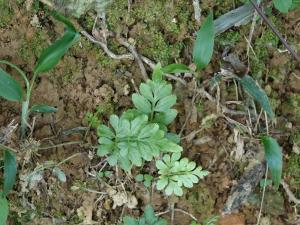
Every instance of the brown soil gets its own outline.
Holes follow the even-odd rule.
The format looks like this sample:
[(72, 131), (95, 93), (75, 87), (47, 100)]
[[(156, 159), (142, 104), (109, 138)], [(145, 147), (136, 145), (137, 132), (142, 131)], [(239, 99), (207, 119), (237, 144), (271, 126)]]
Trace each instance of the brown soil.
[[(151, 202), (156, 212), (163, 212), (168, 208), (169, 200), (160, 192), (151, 193), (142, 185), (135, 182), (133, 177), (106, 165), (104, 170), (113, 172), (112, 177), (100, 181), (93, 176), (105, 163), (96, 153), (97, 138), (95, 129), (87, 129), (88, 125), (85, 119), (86, 113), (96, 111), (98, 106), (110, 108), (101, 116), (104, 123), (112, 111), (117, 114), (132, 106), (131, 95), (135, 89), (133, 82), (137, 87), (142, 80), (138, 64), (129, 60), (113, 60), (104, 54), (101, 49), (82, 37), (80, 42), (71, 49), (55, 69), (41, 76), (33, 92), (31, 104), (42, 103), (58, 107), (58, 113), (36, 115), (29, 120), (35, 121), (34, 129), (27, 141), (27, 145), (18, 141), (17, 132), (12, 138), (9, 145), (19, 150), (17, 154), (19, 166), (18, 180), (13, 192), (9, 196), (11, 207), (10, 224), (117, 224), (122, 216), (129, 214), (136, 216), (142, 215), (145, 204)], [(210, 171), (210, 175), (192, 189), (187, 191), (182, 198), (175, 199), (175, 207), (183, 209), (193, 215), (200, 221), (214, 215), (220, 215), (231, 189), (239, 180), (250, 160), (251, 156), (262, 150), (257, 139), (247, 134), (241, 134), (244, 145), (244, 151), (240, 158), (237, 154), (237, 142), (234, 137), (235, 127), (223, 117), (218, 117), (214, 122), (195, 135), (190, 141), (184, 140), (182, 144), (185, 150), (184, 154)], [(28, 12), (24, 7), (12, 1), (11, 5), (14, 13), (8, 25), (0, 29), (0, 58), (9, 60), (28, 72), (29, 78), (40, 51), (40, 45), (46, 46), (62, 33), (62, 25), (56, 25), (50, 17), (46, 15), (43, 6), (37, 13), (33, 10)], [(285, 167), (292, 152), (291, 136), (300, 131), (299, 115), (285, 107), (290, 95), (299, 94), (299, 81), (300, 71), (288, 63), (294, 60), (286, 53), (280, 53), (273, 49), (272, 58), (265, 62), (269, 70), (275, 68), (284, 78), (263, 83), (264, 87), (271, 85), (273, 99), (280, 101), (276, 111), (278, 125), (270, 128), (270, 133), (277, 138), (283, 147)], [(179, 116), (171, 127), (172, 131), (179, 132), (187, 119), (187, 123), (183, 133), (183, 137), (200, 128), (201, 122), (206, 116), (218, 113), (216, 105), (208, 100), (200, 97), (196, 98), (195, 105), (192, 101), (195, 80), (187, 77), (188, 87), (184, 87), (172, 81), (179, 100), (176, 108), (179, 112)], [(285, 192), (280, 188), (279, 193), (265, 199), (266, 203), (264, 207), (262, 224), (292, 224), (300, 210), (289, 202)], [(262, 190), (258, 187), (249, 202), (234, 214), (220, 218), (219, 225), (256, 224)], [(66, 174), (67, 182), (63, 183), (53, 175), (51, 169), (45, 169), (36, 185), (26, 184), (25, 178), (40, 165), (46, 165), (48, 161), (59, 162), (75, 154), (81, 153), (59, 167)], [(284, 25), (284, 33), (299, 49), (300, 35), (298, 24), (300, 9), (280, 18)], [(20, 121), (20, 105), (0, 99), (0, 126), (5, 127), (13, 120)], [(133, 196), (138, 200), (135, 208), (131, 209), (126, 205), (116, 207), (112, 195), (101, 194), (100, 192), (110, 193), (112, 188), (117, 193), (124, 193), (124, 188), (128, 196)], [(220, 69), (219, 63), (223, 49), (219, 46), (215, 52), (215, 57), (212, 63), (200, 76), (204, 85)], [(234, 84), (224, 82), (220, 87), (222, 104), (235, 99)], [(174, 224), (187, 225), (191, 223), (191, 217), (176, 211)], [(244, 37), (230, 50), (241, 56), (245, 54), (246, 44)], [(26, 48), (26, 44), (36, 42), (36, 33), (41, 34), (41, 42), (34, 49)], [(36, 14), (42, 23), (42, 28), (33, 27), (30, 22)], [(53, 146), (60, 144), (79, 141), (85, 142), (80, 144), (51, 147), (43, 150), (38, 147)], [(246, 117), (227, 115), (234, 120), (246, 125)], [(137, 26), (123, 27), (129, 34), (136, 35)], [(181, 56), (183, 61), (191, 63), (183, 50)], [(248, 35), (249, 25), (238, 29)], [(17, 78), (16, 72), (7, 67), (1, 66)], [(290, 188), (299, 195), (299, 187), (294, 184)], [(259, 38), (260, 30), (254, 33), (254, 40)], [(186, 33), (187, 39), (193, 38), (193, 33)], [(170, 213), (163, 215), (170, 222)], [(117, 51), (123, 52), (124, 48), (117, 47)], [(204, 1), (208, 11), (208, 1)], [(274, 204), (270, 203), (271, 199), (276, 200)], [(108, 63), (100, 62), (104, 58)], [(93, 193), (88, 190), (93, 190), (100, 193)], [(172, 38), (172, 43), (179, 41)], [(205, 137), (208, 141), (202, 144)]]

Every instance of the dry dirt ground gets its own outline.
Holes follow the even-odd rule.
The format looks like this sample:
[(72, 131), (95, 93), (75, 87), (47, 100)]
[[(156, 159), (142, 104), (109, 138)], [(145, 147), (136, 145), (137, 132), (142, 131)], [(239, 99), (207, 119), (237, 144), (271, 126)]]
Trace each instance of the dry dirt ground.
[[(153, 192), (134, 180), (132, 176), (107, 165), (104, 158), (96, 156), (97, 138), (94, 127), (101, 122), (105, 123), (112, 112), (120, 115), (123, 110), (132, 106), (131, 95), (142, 81), (142, 77), (138, 64), (132, 60), (117, 60), (109, 58), (102, 50), (84, 37), (70, 50), (56, 68), (40, 77), (33, 92), (32, 103), (43, 103), (58, 107), (58, 113), (37, 115), (29, 118), (34, 128), (25, 142), (19, 143), (17, 130), (8, 145), (18, 150), (18, 178), (13, 192), (9, 195), (11, 211), (8, 224), (117, 224), (123, 216), (129, 214), (136, 216), (142, 215), (145, 204), (151, 202), (157, 213), (165, 211), (171, 201), (175, 201), (175, 207), (182, 209), (196, 217), (200, 221), (213, 216), (220, 216), (220, 224), (256, 224), (263, 189), (257, 187), (246, 205), (232, 215), (222, 219), (221, 212), (232, 188), (238, 181), (253, 158), (263, 152), (257, 135), (265, 133), (265, 122), (263, 116), (256, 126), (250, 122), (247, 115), (237, 115), (230, 113), (221, 113), (216, 102), (211, 101), (195, 91), (195, 87), (205, 87), (214, 75), (225, 68), (232, 69), (232, 65), (222, 59), (223, 52), (230, 52), (238, 56), (244, 64), (248, 64), (246, 49), (251, 24), (234, 28), (217, 37), (213, 60), (211, 64), (195, 78), (187, 76), (183, 78), (187, 83), (186, 88), (177, 82), (170, 80), (178, 97), (176, 108), (179, 112), (179, 116), (170, 128), (174, 132), (182, 132), (182, 137), (189, 136), (182, 141), (185, 155), (210, 171), (210, 175), (193, 188), (186, 191), (182, 198), (168, 199), (160, 192)], [(300, 169), (299, 164), (300, 130), (300, 73), (299, 68), (270, 30), (262, 23), (258, 21), (254, 32), (249, 58), (251, 72), (268, 94), (277, 117), (277, 123), (269, 126), (269, 132), (277, 139), (283, 148), (284, 158), (283, 178), (297, 198), (300, 198)], [(137, 51), (156, 62), (160, 61), (163, 65), (176, 62), (191, 64), (192, 47), (199, 24), (194, 19), (191, 1), (151, 1), (132, 1), (130, 9), (126, 0), (118, 0), (107, 10), (107, 22), (109, 30), (135, 40)], [(11, 1), (2, 4), (3, 9), (0, 16), (0, 58), (11, 61), (26, 71), (29, 77), (41, 50), (63, 33), (63, 26), (55, 22), (49, 15), (49, 10), (41, 4), (34, 4), (28, 12), (22, 1)], [(299, 224), (299, 207), (289, 200), (282, 186), (277, 192), (267, 186), (262, 215), (262, 224)], [(245, 105), (251, 105), (251, 99), (244, 95), (237, 95), (238, 88), (231, 79), (220, 83), (217, 89), (211, 91), (206, 87), (207, 92), (221, 104), (234, 111), (245, 111)], [(300, 55), (300, 8), (286, 15), (279, 14), (276, 10), (268, 11), (268, 15)], [(3, 129), (13, 120), (17, 123), (20, 119), (20, 106), (0, 99), (0, 125)], [(216, 17), (234, 8), (240, 1), (203, 1), (202, 6), (203, 20), (212, 7)], [(90, 13), (77, 20), (73, 20), (78, 29), (84, 29), (90, 32), (94, 21), (94, 14)], [(119, 54), (129, 52), (113, 37), (109, 37), (108, 45), (111, 50)], [(191, 221), (190, 216), (180, 212), (175, 212), (175, 224), (188, 225)], [(52, 172), (53, 165), (64, 161), (58, 166), (66, 176), (66, 182), (62, 182)], [(100, 178), (95, 175), (100, 170), (113, 172), (110, 177)], [(16, 72), (7, 67), (1, 66), (17, 78)], [(153, 165), (149, 165), (141, 171), (150, 173)], [(170, 212), (162, 216), (170, 221)], [(164, 22), (162, 18), (176, 20)], [(146, 67), (149, 75), (152, 69)], [(130, 203), (136, 206), (131, 210)], [(134, 168), (133, 175), (139, 171)], [(124, 204), (117, 204), (124, 199)]]

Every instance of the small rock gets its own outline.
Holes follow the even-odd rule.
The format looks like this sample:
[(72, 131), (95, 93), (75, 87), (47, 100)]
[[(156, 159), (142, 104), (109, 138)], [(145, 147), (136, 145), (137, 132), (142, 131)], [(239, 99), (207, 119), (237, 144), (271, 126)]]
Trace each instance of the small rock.
[(243, 225), (247, 224), (245, 222), (245, 216), (243, 214), (239, 213), (237, 214), (232, 214), (226, 215), (221, 218), (220, 219), (218, 223), (218, 225)]

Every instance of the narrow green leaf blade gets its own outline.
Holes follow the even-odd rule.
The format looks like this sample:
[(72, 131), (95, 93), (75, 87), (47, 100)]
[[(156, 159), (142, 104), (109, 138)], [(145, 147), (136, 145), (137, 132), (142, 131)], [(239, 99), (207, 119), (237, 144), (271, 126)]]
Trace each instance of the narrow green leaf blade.
[(57, 20), (63, 23), (64, 23), (64, 24), (69, 31), (76, 33), (76, 30), (74, 26), (67, 18), (60, 14), (54, 11), (54, 12), (51, 13), (52, 16)]
[(197, 67), (197, 69), (201, 70), (205, 68), (209, 63), (212, 57), (213, 53), (214, 44), (215, 30), (213, 20), (213, 15), (211, 12), (204, 22), (197, 34), (197, 36), (194, 47), (193, 52), (193, 60)]
[(273, 0), (273, 3), (276, 9), (283, 13), (288, 13), (289, 9), (291, 9), (291, 8), (293, 4), (293, 0)]
[(22, 100), (23, 92), (20, 84), (15, 80), (8, 74), (3, 70), (0, 67), (0, 96), (10, 101), (18, 101), (20, 102)]
[(265, 156), (266, 160), (272, 176), (272, 179), (276, 188), (278, 188), (281, 180), (282, 170), (282, 153), (281, 148), (275, 139), (271, 137), (267, 136), (266, 136), (262, 138), (263, 146), (264, 144)]
[(8, 202), (6, 198), (6, 196), (5, 198), (1, 192), (0, 195), (0, 225), (6, 225), (7, 218), (9, 213), (9, 207)]
[(162, 71), (165, 73), (186, 73), (191, 72), (190, 68), (187, 66), (183, 64), (172, 64), (168, 65), (162, 68)]
[(5, 150), (4, 155), (4, 177), (3, 194), (6, 196), (12, 189), (15, 182), (17, 171), (17, 164), (15, 154), (8, 150)]
[(299, 5), (300, 7), (300, 0), (293, 0), (291, 9), (294, 9), (298, 7)]
[(53, 113), (58, 111), (58, 109), (54, 107), (43, 104), (39, 104), (41, 105), (33, 105), (30, 110), (30, 112), (41, 113)]
[(274, 117), (275, 116), (270, 104), (268, 97), (263, 89), (259, 88), (261, 87), (257, 85), (255, 81), (251, 76), (247, 75), (246, 75), (241, 79), (239, 81), (245, 90), (256, 100), (267, 113), (270, 117), (272, 120)]
[(152, 80), (156, 82), (160, 82), (162, 79), (163, 73), (162, 68), (160, 63), (159, 63), (154, 67), (152, 76)]
[(34, 73), (38, 74), (44, 72), (46, 72), (50, 70), (57, 65), (59, 61), (67, 51), (74, 43), (74, 42), (78, 40), (80, 36), (79, 33), (75, 33), (70, 31), (66, 31), (64, 35), (49, 47), (43, 51), (34, 69)]

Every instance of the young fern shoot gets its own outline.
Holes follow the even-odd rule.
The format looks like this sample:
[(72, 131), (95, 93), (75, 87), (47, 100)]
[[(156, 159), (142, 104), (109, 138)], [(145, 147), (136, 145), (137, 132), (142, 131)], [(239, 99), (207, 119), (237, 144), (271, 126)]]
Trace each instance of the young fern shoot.
[[(126, 171), (130, 171), (133, 166), (142, 167), (145, 163), (161, 157), (164, 159), (157, 161), (156, 166), (160, 175), (158, 179), (157, 188), (159, 190), (165, 189), (165, 194), (170, 195), (174, 194), (180, 197), (183, 193), (182, 186), (190, 188), (201, 179), (209, 173), (206, 171), (202, 171), (202, 167), (196, 167), (196, 162), (191, 162), (186, 158), (180, 159), (183, 148), (178, 144), (180, 140), (176, 134), (168, 133), (167, 125), (173, 122), (177, 115), (177, 111), (172, 108), (176, 103), (176, 96), (172, 94), (172, 86), (163, 79), (164, 72), (160, 65), (157, 65), (153, 73), (152, 80), (148, 80), (140, 85), (139, 89), (140, 93), (133, 93), (132, 100), (135, 107), (124, 112), (120, 118), (116, 115), (111, 115), (109, 121), (110, 126), (102, 125), (98, 126), (99, 146), (97, 153), (100, 156), (108, 156), (108, 163), (112, 166), (119, 166)], [(173, 153), (171, 157), (168, 153)]]
[(156, 167), (159, 171), (158, 172), (159, 176), (157, 184), (157, 190), (165, 190), (165, 194), (168, 196), (174, 194), (178, 196), (182, 196), (183, 194), (182, 186), (189, 188), (192, 188), (194, 184), (199, 182), (199, 179), (202, 179), (210, 173), (206, 170), (202, 170), (202, 167), (196, 167), (196, 162), (191, 162), (186, 158), (179, 159), (181, 157), (180, 153), (173, 153), (171, 156), (167, 154), (163, 155), (163, 160), (158, 160), (156, 163)]
[(113, 114), (110, 118), (110, 124), (112, 129), (104, 125), (100, 125), (98, 131), (100, 135), (99, 141), (100, 145), (98, 151), (98, 155), (101, 156), (109, 155), (108, 162), (111, 166), (119, 165), (124, 171), (130, 171), (133, 165), (140, 167), (143, 165), (144, 161), (151, 161), (154, 157), (158, 157), (161, 152), (182, 152), (182, 147), (174, 143), (165, 137), (165, 132), (159, 129), (159, 125), (155, 123), (150, 123), (148, 120), (148, 116), (144, 115), (138, 116), (131, 121), (123, 117), (120, 118)]

